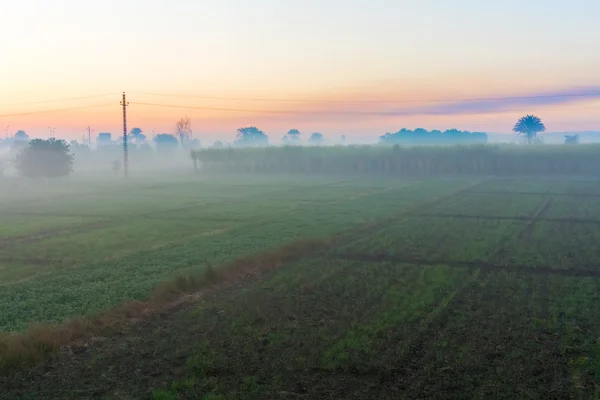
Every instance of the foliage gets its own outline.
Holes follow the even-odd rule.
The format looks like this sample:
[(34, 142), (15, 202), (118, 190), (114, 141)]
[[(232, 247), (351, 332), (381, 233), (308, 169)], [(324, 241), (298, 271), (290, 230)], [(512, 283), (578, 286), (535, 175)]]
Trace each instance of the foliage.
[(47, 140), (37, 139), (30, 141), (29, 145), (18, 153), (15, 159), (15, 167), (20, 175), (29, 178), (55, 178), (69, 175), (72, 170), (73, 156), (70, 152), (69, 145), (63, 140), (57, 140), (52, 138)]
[(130, 134), (134, 139), (134, 140), (139, 141), (140, 135), (142, 135), (142, 129), (138, 127), (135, 127), (131, 129)]
[(153, 139), (158, 151), (166, 151), (171, 150), (179, 146), (179, 142), (177, 138), (173, 135), (169, 134), (158, 134)]
[(503, 146), (480, 145), (468, 146), (430, 146), (405, 148), (397, 146), (276, 147), (253, 149), (232, 149), (228, 150), (210, 149), (199, 150), (199, 156), (204, 170), (215, 172), (258, 173), (306, 173), (310, 174), (387, 175), (446, 174), (500, 174), (504, 175), (531, 174), (597, 174), (600, 169), (600, 145), (525, 147), (513, 145)]
[(97, 137), (97, 146), (99, 147), (110, 146), (114, 144), (111, 133), (107, 133), (105, 132), (103, 133), (99, 133)]
[(309, 140), (310, 144), (315, 145), (323, 144), (324, 138), (323, 134), (316, 132), (314, 133), (312, 133)]
[(215, 141), (212, 146), (212, 147), (216, 149), (220, 149), (224, 147), (224, 144), (220, 141)]
[(289, 145), (299, 144), (301, 139), (300, 137), (302, 133), (298, 130), (296, 129), (292, 129), (287, 132), (287, 134), (282, 138), (282, 142), (285, 144), (291, 144)]
[(517, 122), (513, 128), (513, 131), (522, 135), (529, 144), (535, 141), (537, 137), (537, 133), (543, 132), (545, 131), (545, 127), (540, 118), (534, 115), (527, 115), (520, 118)]
[(380, 137), (380, 144), (422, 145), (427, 144), (431, 145), (452, 144), (483, 144), (487, 143), (487, 137), (486, 133), (462, 131), (456, 129), (452, 129), (442, 132), (438, 130), (428, 131), (419, 127), (413, 131), (404, 128), (394, 133), (387, 133)]
[(26, 132), (22, 130), (18, 130), (15, 134), (14, 137), (14, 141), (19, 142), (27, 142), (29, 141), (29, 137)]
[(248, 127), (241, 128), (237, 130), (236, 140), (234, 142), (234, 147), (261, 147), (268, 146), (269, 142), (268, 137), (264, 132), (255, 127), (252, 126)]

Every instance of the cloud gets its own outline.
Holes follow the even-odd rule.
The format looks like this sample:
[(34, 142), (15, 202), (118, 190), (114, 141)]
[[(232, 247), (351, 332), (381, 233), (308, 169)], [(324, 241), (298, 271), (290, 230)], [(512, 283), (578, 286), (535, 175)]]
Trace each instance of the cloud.
[(479, 98), (465, 99), (453, 101), (437, 100), (431, 102), (436, 104), (406, 108), (404, 107), (386, 112), (385, 115), (449, 115), (482, 114), (507, 111), (512, 111), (527, 112), (533, 107), (540, 107), (553, 105), (574, 103), (589, 100), (600, 99), (600, 86), (590, 86), (543, 92), (536, 92), (523, 95), (483, 98)]
[(541, 107), (582, 102), (591, 100), (600, 99), (600, 86), (589, 86), (550, 91), (534, 92), (497, 97), (490, 97), (455, 99), (436, 99), (413, 101), (409, 100), (401, 101), (363, 102), (361, 97), (354, 97), (345, 103), (313, 105), (304, 105), (299, 107), (281, 108), (272, 112), (266, 111), (261, 115), (252, 115), (254, 120), (285, 121), (301, 121), (306, 120), (329, 121), (346, 121), (350, 119), (379, 117), (412, 116), (461, 116), (507, 112), (527, 113)]

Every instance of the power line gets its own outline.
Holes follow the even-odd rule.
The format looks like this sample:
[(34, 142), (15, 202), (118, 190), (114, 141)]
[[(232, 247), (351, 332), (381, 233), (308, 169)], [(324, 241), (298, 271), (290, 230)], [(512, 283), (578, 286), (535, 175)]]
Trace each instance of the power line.
[(73, 107), (58, 109), (45, 110), (25, 112), (18, 113), (4, 114), (0, 114), (0, 118), (5, 117), (25, 116), (32, 115), (60, 112), (75, 110), (87, 109), (105, 107), (113, 105), (113, 103), (102, 103), (104, 104), (93, 105), (87, 106)]
[[(303, 114), (328, 116), (329, 115), (366, 116), (409, 116), (432, 115), (457, 115), (461, 114), (468, 115), (481, 115), (506, 112), (523, 112), (523, 109), (504, 109), (480, 111), (451, 112), (447, 111), (424, 110), (390, 111), (370, 112), (350, 111), (314, 111), (306, 110), (302, 111), (292, 110), (266, 110), (250, 109), (191, 106), (168, 104), (163, 104), (140, 102), (130, 102), (130, 104), (135, 105), (169, 108), (192, 109), (210, 111), (245, 112), (271, 114), (301, 115)], [(565, 108), (575, 108), (579, 109), (592, 108), (599, 108), (599, 106), (591, 106), (587, 107), (562, 107)], [(527, 111), (536, 111), (541, 109), (536, 109), (528, 108)]]
[(19, 105), (40, 104), (57, 102), (66, 101), (81, 100), (85, 99), (102, 97), (111, 96), (115, 95), (115, 93), (107, 93), (103, 94), (99, 94), (83, 96), (67, 98), (48, 100), (29, 102), (25, 102), (13, 104), (8, 104), (0, 105), (0, 107), (9, 107)]
[(212, 100), (254, 101), (261, 101), (301, 103), (434, 103), (457, 102), (477, 102), (507, 100), (521, 100), (546, 99), (572, 97), (600, 97), (600, 92), (591, 93), (543, 95), (525, 96), (496, 97), (484, 98), (468, 98), (446, 99), (412, 100), (320, 100), (307, 100), (295, 99), (273, 98), (233, 97), (204, 96), (192, 95), (171, 94), (149, 93), (134, 93), (130, 94), (165, 97), (194, 98)]

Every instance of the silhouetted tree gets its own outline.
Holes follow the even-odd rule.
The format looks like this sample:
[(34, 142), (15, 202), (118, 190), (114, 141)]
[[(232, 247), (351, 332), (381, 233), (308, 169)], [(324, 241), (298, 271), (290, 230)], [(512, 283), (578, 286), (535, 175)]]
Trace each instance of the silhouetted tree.
[(14, 137), (14, 141), (17, 142), (27, 142), (29, 141), (29, 137), (26, 133), (26, 132), (22, 130), (18, 130), (15, 134)]
[(178, 136), (181, 144), (183, 144), (191, 138), (192, 131), (190, 118), (186, 116), (181, 118), (176, 124), (176, 133)]
[[(137, 144), (140, 140), (140, 135), (142, 135), (142, 129), (138, 127), (135, 127), (131, 129), (130, 134), (136, 142)], [(144, 138), (145, 140), (145, 137)]]
[(234, 141), (234, 145), (238, 147), (255, 147), (268, 146), (269, 142), (268, 137), (264, 132), (255, 127), (245, 127), (237, 130), (236, 140)]
[(50, 178), (66, 176), (72, 172), (73, 156), (70, 152), (69, 145), (63, 140), (58, 140), (53, 137), (47, 140), (37, 139), (30, 141), (29, 145), (20, 151), (15, 158), (15, 167), (18, 173), (23, 176), (29, 178)]
[(532, 115), (527, 115), (520, 118), (517, 122), (513, 128), (513, 131), (522, 135), (526, 140), (529, 145), (537, 138), (537, 133), (545, 131), (545, 127), (540, 118), (536, 116)]
[(223, 148), (224, 146), (222, 142), (220, 141), (215, 141), (212, 146), (213, 148), (218, 149)]
[(286, 144), (298, 144), (300, 141), (300, 137), (301, 133), (298, 129), (292, 129), (287, 132), (287, 134), (282, 138), (282, 142)]
[(173, 135), (169, 134), (158, 134), (153, 139), (158, 151), (159, 150), (170, 150), (175, 148), (179, 146), (179, 142), (177, 138)]
[(322, 143), (324, 141), (324, 137), (323, 134), (316, 132), (314, 133), (312, 133), (310, 138), (309, 141), (310, 143), (314, 145), (318, 145)]

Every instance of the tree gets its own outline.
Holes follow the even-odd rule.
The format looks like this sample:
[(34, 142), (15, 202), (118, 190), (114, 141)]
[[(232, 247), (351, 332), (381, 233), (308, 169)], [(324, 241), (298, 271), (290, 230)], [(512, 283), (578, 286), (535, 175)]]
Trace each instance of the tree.
[(545, 127), (540, 118), (536, 116), (532, 115), (527, 115), (520, 118), (517, 122), (513, 128), (513, 131), (522, 135), (526, 140), (529, 145), (537, 139), (537, 133), (545, 131)]
[(186, 116), (181, 118), (176, 124), (176, 133), (179, 138), (181, 144), (190, 139), (192, 133), (191, 122), (190, 118)]
[(213, 148), (218, 149), (222, 149), (224, 146), (222, 142), (220, 141), (215, 141), (212, 146)]
[(576, 135), (565, 135), (564, 145), (565, 144), (578, 144), (579, 142), (579, 135), (575, 134)]
[(157, 150), (168, 150), (176, 148), (179, 144), (178, 139), (174, 135), (168, 134), (158, 134), (153, 138), (155, 145), (156, 143)]
[(314, 145), (318, 145), (320, 144), (324, 141), (324, 137), (323, 134), (316, 132), (314, 133), (312, 133), (310, 137), (309, 142)]
[(234, 141), (234, 145), (240, 147), (255, 147), (268, 146), (268, 136), (262, 131), (255, 127), (249, 127), (241, 128), (237, 130), (236, 140)]
[(290, 129), (287, 133), (281, 140), (285, 143), (296, 144), (300, 142), (300, 136), (301, 134), (299, 130), (295, 129)]
[(142, 135), (142, 129), (138, 127), (135, 127), (131, 129), (130, 134), (137, 143), (139, 140), (140, 135)]
[(26, 133), (26, 132), (22, 130), (18, 130), (15, 134), (14, 137), (14, 141), (17, 142), (27, 142), (29, 141), (29, 137)]
[(63, 140), (58, 140), (53, 137), (47, 140), (37, 139), (32, 140), (29, 145), (18, 153), (15, 159), (15, 166), (19, 174), (28, 178), (52, 178), (66, 176), (72, 172), (73, 156), (70, 152), (69, 145)]

